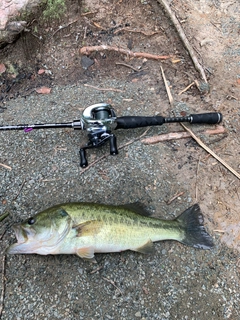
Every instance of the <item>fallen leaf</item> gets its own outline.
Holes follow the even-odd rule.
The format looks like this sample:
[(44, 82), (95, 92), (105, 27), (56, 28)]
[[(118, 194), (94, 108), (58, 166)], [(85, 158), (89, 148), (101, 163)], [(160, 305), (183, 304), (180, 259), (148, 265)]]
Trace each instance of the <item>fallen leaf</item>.
[(2, 62), (0, 65), (0, 74), (4, 73), (6, 71), (6, 67)]
[(41, 75), (45, 73), (45, 69), (39, 69), (38, 71), (38, 75)]
[(238, 79), (237, 80), (237, 84), (239, 84), (240, 86), (240, 78)]
[(40, 94), (49, 94), (51, 92), (51, 88), (50, 88), (43, 86), (44, 87), (36, 88), (36, 92)]
[(6, 205), (7, 204), (7, 200), (5, 199), (3, 199), (2, 202), (3, 205)]

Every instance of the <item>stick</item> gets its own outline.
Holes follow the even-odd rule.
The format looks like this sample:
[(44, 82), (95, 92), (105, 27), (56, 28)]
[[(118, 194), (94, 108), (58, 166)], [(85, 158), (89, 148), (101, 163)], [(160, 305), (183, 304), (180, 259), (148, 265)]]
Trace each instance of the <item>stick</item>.
[(168, 201), (167, 202), (166, 204), (168, 205), (172, 203), (175, 199), (184, 194), (184, 192), (180, 192), (175, 195)]
[(106, 30), (107, 29), (103, 27), (96, 22), (93, 22), (94, 26), (102, 30)]
[(135, 33), (141, 33), (146, 36), (152, 36), (156, 34), (158, 34), (161, 32), (157, 31), (149, 33), (145, 32), (141, 30), (134, 30), (126, 28), (122, 28), (120, 29), (119, 29), (115, 31), (114, 30), (114, 34), (116, 34), (120, 32), (125, 31)]
[(190, 84), (184, 89), (177, 94), (180, 95), (185, 92), (195, 84), (195, 82), (193, 82)]
[(105, 51), (103, 50), (119, 52), (123, 54), (127, 55), (131, 57), (140, 58), (144, 58), (158, 60), (165, 60), (171, 58), (170, 56), (164, 56), (147, 53), (141, 52), (133, 52), (127, 49), (122, 48), (115, 46), (102, 45), (98, 46), (86, 46), (81, 48), (80, 50), (80, 54), (86, 55), (90, 55), (92, 52), (99, 51)]
[(101, 88), (93, 86), (88, 84), (84, 84), (85, 87), (90, 87), (97, 90), (104, 91), (112, 91), (119, 92), (123, 92), (123, 90), (111, 88)]
[(79, 20), (79, 18), (75, 20), (71, 22), (70, 22), (67, 24), (59, 27), (52, 35), (52, 37), (59, 31), (65, 28), (66, 28), (72, 24), (73, 24)]
[(4, 301), (5, 289), (5, 266), (6, 260), (6, 256), (4, 253), (2, 261), (2, 289), (0, 301), (0, 320), (1, 318), (4, 305)]
[[(17, 194), (12, 200), (10, 204), (5, 208), (4, 212), (5, 212), (7, 213), (3, 213), (1, 217), (0, 221), (4, 219), (9, 213), (10, 212), (6, 212), (9, 208), (12, 203), (17, 199), (25, 183), (25, 180), (24, 180)], [(1, 234), (0, 239), (1, 241), (6, 232), (6, 230)]]
[(196, 176), (195, 192), (195, 198), (197, 203), (198, 201), (198, 188), (197, 190), (198, 183), (197, 185), (198, 179), (199, 166), (200, 162), (200, 157), (199, 157), (197, 165)]
[(23, 181), (17, 194), (13, 200), (12, 199), (11, 203), (17, 199), (20, 193), (21, 192), (24, 185), (26, 181), (24, 178), (24, 181)]
[(182, 123), (180, 123), (185, 130), (190, 133), (190, 134), (195, 141), (204, 149), (209, 153), (225, 167), (240, 180), (240, 174), (238, 173), (232, 168), (222, 159), (217, 155), (208, 147), (202, 142), (200, 138), (199, 138), (188, 128)]
[(200, 65), (192, 47), (183, 30), (182, 27), (174, 13), (172, 11), (166, 0), (157, 0), (164, 8), (168, 14), (176, 29), (184, 45), (188, 51), (191, 57), (195, 67), (199, 72), (202, 78), (206, 84), (208, 83), (207, 80), (203, 67)]
[(121, 65), (129, 68), (136, 72), (142, 71), (135, 68), (130, 65), (124, 63), (118, 62), (114, 63), (117, 65)]
[(104, 277), (102, 277), (104, 280), (110, 283), (119, 291), (121, 295), (123, 294), (120, 288), (119, 288), (115, 285), (114, 281)]
[[(232, 168), (223, 160), (218, 156), (208, 147), (188, 128), (181, 122), (180, 121), (181, 126), (187, 131), (196, 142), (210, 154), (224, 166), (240, 180), (240, 174), (239, 174)], [(170, 93), (170, 89), (167, 85), (166, 87), (166, 83), (164, 82), (168, 93), (168, 89)], [(170, 99), (171, 95), (171, 92), (170, 94), (170, 98), (169, 95), (168, 95), (170, 103), (171, 103)], [(162, 71), (162, 72), (164, 76), (163, 69)]]
[(99, 271), (103, 268), (103, 266), (99, 266), (99, 267), (91, 271), (90, 274), (93, 274)]
[(12, 169), (10, 166), (0, 163), (0, 167), (1, 166), (9, 170), (13, 170)]
[[(174, 140), (191, 137), (191, 134), (187, 132), (170, 132), (172, 133), (157, 135), (158, 136), (153, 136), (149, 138), (146, 138), (140, 141), (143, 143), (146, 144), (154, 144), (160, 142)], [(204, 131), (200, 131), (197, 133), (209, 134), (207, 135), (221, 134), (226, 132), (225, 128), (222, 126), (218, 126), (214, 129), (208, 129)]]
[(168, 97), (171, 107), (173, 107), (173, 99), (169, 86), (168, 86), (164, 71), (161, 65), (160, 67), (161, 71), (164, 82)]
[(3, 221), (9, 214), (9, 212), (7, 212), (3, 214), (0, 216), (0, 221)]

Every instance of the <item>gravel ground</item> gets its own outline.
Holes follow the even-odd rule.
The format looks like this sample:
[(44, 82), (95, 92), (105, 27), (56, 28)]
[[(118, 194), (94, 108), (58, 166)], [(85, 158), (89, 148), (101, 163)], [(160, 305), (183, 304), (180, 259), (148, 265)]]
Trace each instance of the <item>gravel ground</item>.
[[(216, 245), (211, 251), (203, 251), (184, 246), (172, 241), (168, 241), (155, 244), (156, 254), (148, 256), (130, 252), (97, 255), (98, 265), (92, 265), (74, 256), (61, 255), (57, 256), (17, 255), (7, 256), (5, 269), (6, 283), (2, 319), (70, 319), (198, 319), (238, 319), (240, 314), (239, 275), (239, 254), (221, 243), (217, 235), (212, 233)], [(10, 166), (12, 171), (0, 166), (1, 185), (0, 183), (1, 213), (9, 204), (11, 215), (1, 225), (1, 232), (7, 230), (1, 242), (1, 253), (15, 238), (9, 226), (13, 223), (24, 219), (44, 208), (61, 202), (78, 201), (89, 201), (113, 204), (120, 204), (140, 201), (149, 207), (154, 216), (171, 219), (194, 203), (191, 170), (192, 163), (187, 160), (191, 149), (198, 150), (196, 144), (190, 141), (183, 161), (188, 161), (187, 169), (189, 173), (178, 170), (177, 163), (173, 161), (174, 157), (179, 162), (179, 152), (186, 142), (170, 143), (147, 146), (137, 141), (120, 150), (116, 157), (108, 156), (84, 172), (80, 167), (78, 152), (83, 140), (83, 133), (66, 129), (34, 130), (27, 134), (21, 131), (0, 132), (0, 162)], [(18, 98), (7, 103), (7, 110), (0, 115), (0, 122), (4, 124), (38, 122), (67, 122), (78, 118), (83, 108), (98, 102), (111, 102), (119, 115), (153, 115), (159, 111), (166, 116), (167, 108), (159, 110), (158, 105), (166, 105), (166, 101), (156, 93), (154, 86), (148, 90), (143, 90), (142, 82), (126, 82), (109, 79), (101, 86), (122, 89), (124, 92), (103, 92), (84, 87), (81, 83), (67, 87), (54, 87), (50, 95), (41, 95), (33, 94), (25, 98)], [(119, 146), (141, 135), (145, 129), (116, 132)], [(99, 149), (87, 151), (89, 163), (108, 153), (108, 145)], [(168, 131), (168, 125), (149, 129), (147, 136)], [(165, 203), (179, 190), (185, 192), (169, 205)], [(178, 176), (185, 180), (184, 184), (179, 182)], [(92, 85), (101, 85), (93, 82)]]

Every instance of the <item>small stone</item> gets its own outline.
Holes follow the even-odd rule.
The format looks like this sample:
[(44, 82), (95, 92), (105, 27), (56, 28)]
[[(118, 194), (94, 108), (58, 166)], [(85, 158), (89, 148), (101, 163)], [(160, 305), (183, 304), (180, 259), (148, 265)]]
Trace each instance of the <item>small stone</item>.
[(81, 60), (81, 64), (83, 68), (84, 69), (86, 70), (87, 69), (94, 64), (94, 60), (86, 56), (82, 56)]

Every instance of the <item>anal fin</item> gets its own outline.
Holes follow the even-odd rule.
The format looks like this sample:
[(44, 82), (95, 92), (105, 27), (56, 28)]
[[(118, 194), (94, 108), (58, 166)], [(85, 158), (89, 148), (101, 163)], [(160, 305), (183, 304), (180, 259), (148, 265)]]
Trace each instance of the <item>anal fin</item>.
[(152, 241), (150, 240), (148, 241), (144, 244), (144, 245), (134, 249), (130, 249), (132, 250), (140, 253), (147, 254), (154, 253), (155, 249), (154, 251), (154, 246)]

